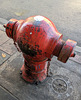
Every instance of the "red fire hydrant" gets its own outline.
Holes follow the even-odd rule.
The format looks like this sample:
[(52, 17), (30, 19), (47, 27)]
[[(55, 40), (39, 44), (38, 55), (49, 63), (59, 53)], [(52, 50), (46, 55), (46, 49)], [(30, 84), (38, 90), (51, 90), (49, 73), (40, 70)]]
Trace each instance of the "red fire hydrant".
[(11, 19), (10, 20), (7, 25), (4, 25), (5, 29), (6, 27), (6, 32), (7, 36), (13, 39), (16, 46), (18, 50), (20, 50), (23, 54), (24, 60), (24, 64), (21, 69), (22, 73), (22, 75), (23, 79), (31, 83), (35, 83), (42, 82), (47, 76), (49, 65), (48, 63), (54, 55), (57, 56), (58, 60), (63, 61), (65, 64), (69, 57), (74, 57), (75, 55), (74, 51), (73, 50), (76, 45), (76, 42), (72, 40), (68, 39), (66, 42), (62, 40), (62, 36), (64, 36), (58, 32), (54, 24), (47, 18), (43, 16), (37, 15), (39, 16), (34, 16), (30, 17), (25, 20), (21, 20)]

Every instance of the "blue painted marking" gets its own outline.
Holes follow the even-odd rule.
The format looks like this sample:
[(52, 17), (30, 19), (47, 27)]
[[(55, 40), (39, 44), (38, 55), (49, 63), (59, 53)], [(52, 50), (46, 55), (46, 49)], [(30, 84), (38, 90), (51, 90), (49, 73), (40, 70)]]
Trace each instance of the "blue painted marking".
[(38, 65), (38, 66), (40, 70), (40, 65)]

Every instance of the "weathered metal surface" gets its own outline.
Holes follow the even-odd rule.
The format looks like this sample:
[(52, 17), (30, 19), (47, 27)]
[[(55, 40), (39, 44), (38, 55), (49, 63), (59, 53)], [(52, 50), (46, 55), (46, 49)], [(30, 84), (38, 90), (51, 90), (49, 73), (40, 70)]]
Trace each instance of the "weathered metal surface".
[(6, 26), (4, 26), (6, 29), (6, 34), (11, 38), (15, 41), (14, 42), (18, 44), (18, 46), (19, 47), (15, 46), (20, 49), (23, 54), (24, 60), (25, 58), (24, 64), (21, 69), (22, 71), (22, 77), (27, 81), (31, 83), (39, 82), (44, 80), (46, 78), (48, 71), (49, 67), (47, 65), (48, 62), (47, 61), (53, 57), (53, 55), (57, 56), (60, 61), (65, 62), (66, 62), (69, 57), (74, 55), (73, 50), (75, 44), (76, 44), (75, 40), (74, 42), (67, 40), (65, 43), (62, 39), (62, 37), (63, 35), (58, 32), (54, 24), (47, 18), (43, 16), (37, 15), (39, 16), (32, 16), (28, 18), (25, 20), (19, 20), (19, 21), (15, 19), (11, 19)]
[(72, 56), (74, 57), (75, 53), (74, 54), (73, 50), (76, 45), (76, 42), (72, 40), (68, 39), (63, 46), (63, 48), (62, 48), (58, 57), (58, 61), (59, 60), (65, 63), (71, 55)]
[(15, 19), (11, 19), (6, 26), (5, 24), (3, 25), (6, 29), (6, 32), (8, 37), (13, 38), (13, 30), (14, 24), (15, 24), (17, 20)]
[(68, 77), (60, 75), (55, 75), (55, 76), (51, 78), (48, 82), (49, 86), (48, 84), (49, 91), (50, 91), (53, 96), (54, 94), (54, 97), (58, 100), (67, 100), (72, 94), (73, 87), (71, 83), (68, 79)]
[(10, 55), (5, 52), (1, 50), (0, 51), (0, 65), (4, 63), (10, 56)]
[(37, 84), (43, 81), (47, 76), (47, 62), (46, 61), (42, 62), (42, 63), (37, 65), (36, 63), (34, 64), (29, 65), (26, 61), (25, 63), (22, 67), (21, 69), (22, 73), (22, 78), (23, 76), (24, 80), (28, 81), (28, 82)]
[(62, 79), (58, 78), (54, 80), (53, 81), (52, 83), (53, 89), (56, 91), (54, 92), (63, 93), (67, 91), (67, 85), (65, 81)]

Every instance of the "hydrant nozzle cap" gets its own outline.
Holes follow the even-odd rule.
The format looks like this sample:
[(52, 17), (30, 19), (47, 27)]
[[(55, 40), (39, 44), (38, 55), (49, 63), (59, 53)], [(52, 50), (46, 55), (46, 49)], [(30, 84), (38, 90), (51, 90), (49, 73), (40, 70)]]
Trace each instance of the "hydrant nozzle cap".
[(10, 19), (7, 25), (3, 24), (5, 25), (3, 25), (5, 29), (6, 27), (6, 32), (8, 37), (13, 38), (13, 28), (15, 24), (17, 21), (16, 19)]
[(75, 56), (74, 49), (74, 48), (76, 45), (78, 43), (72, 40), (68, 39), (63, 46), (58, 57), (58, 61), (59, 60), (62, 62), (66, 63), (66, 61), (67, 61), (69, 57), (74, 57)]

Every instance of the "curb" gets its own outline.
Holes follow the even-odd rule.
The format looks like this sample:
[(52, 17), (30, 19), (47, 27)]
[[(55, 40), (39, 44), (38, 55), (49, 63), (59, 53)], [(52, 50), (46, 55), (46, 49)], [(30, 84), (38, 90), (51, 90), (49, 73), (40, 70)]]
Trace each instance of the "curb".
[(75, 49), (75, 51), (81, 53), (81, 47), (80, 46), (76, 46)]

